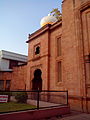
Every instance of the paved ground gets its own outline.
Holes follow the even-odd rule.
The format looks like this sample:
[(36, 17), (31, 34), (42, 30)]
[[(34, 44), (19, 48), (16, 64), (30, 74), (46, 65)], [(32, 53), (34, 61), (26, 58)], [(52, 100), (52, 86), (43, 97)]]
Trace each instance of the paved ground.
[[(39, 106), (42, 107), (46, 107), (55, 106), (59, 106), (61, 104), (57, 104), (48, 102), (43, 101), (39, 101)], [(37, 106), (37, 101), (35, 100), (28, 99), (27, 102), (29, 104)]]
[(90, 120), (90, 114), (83, 113), (74, 111), (72, 111), (71, 114), (65, 115), (61, 117), (62, 116), (59, 116), (51, 118), (43, 119), (44, 120)]

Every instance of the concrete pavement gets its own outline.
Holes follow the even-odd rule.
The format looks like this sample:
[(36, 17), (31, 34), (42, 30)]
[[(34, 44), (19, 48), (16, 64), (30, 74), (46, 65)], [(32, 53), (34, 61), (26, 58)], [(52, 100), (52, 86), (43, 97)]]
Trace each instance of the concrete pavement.
[(59, 116), (51, 118), (43, 119), (44, 120), (90, 120), (90, 114), (84, 113), (73, 111), (69, 114), (65, 115), (61, 117)]
[(82, 113), (81, 114), (70, 116), (57, 119), (58, 120), (90, 120), (90, 114)]

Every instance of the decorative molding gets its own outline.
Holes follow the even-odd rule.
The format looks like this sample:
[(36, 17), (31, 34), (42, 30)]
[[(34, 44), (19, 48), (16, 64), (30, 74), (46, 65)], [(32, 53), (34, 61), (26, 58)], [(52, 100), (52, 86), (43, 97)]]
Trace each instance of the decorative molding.
[(48, 24), (44, 26), (35, 32), (30, 35), (29, 33), (28, 41), (27, 39), (26, 43), (28, 43), (34, 39), (35, 38), (47, 31), (50, 30), (51, 30), (61, 25), (62, 25), (62, 21), (58, 21), (56, 22), (55, 23), (51, 25), (52, 24)]
[(33, 58), (27, 61), (28, 62), (29, 62), (33, 61), (38, 60), (44, 57), (51, 57), (49, 56), (51, 55), (48, 54), (44, 55), (40, 56), (40, 55)]

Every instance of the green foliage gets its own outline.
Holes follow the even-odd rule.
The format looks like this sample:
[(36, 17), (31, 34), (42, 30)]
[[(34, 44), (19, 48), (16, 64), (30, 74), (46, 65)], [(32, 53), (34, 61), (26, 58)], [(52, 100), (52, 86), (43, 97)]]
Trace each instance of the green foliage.
[(26, 103), (28, 96), (26, 92), (17, 92), (15, 95), (15, 99), (16, 99), (18, 103)]
[(62, 15), (58, 9), (59, 8), (54, 8), (50, 13), (54, 16), (59, 20), (62, 20)]

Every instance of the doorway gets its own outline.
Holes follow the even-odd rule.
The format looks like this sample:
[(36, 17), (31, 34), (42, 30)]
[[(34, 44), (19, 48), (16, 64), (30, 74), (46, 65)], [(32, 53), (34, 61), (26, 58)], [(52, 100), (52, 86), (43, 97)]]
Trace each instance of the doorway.
[(41, 79), (42, 71), (40, 69), (36, 69), (34, 72), (34, 78), (32, 80), (32, 90), (38, 90), (42, 91), (42, 77)]

